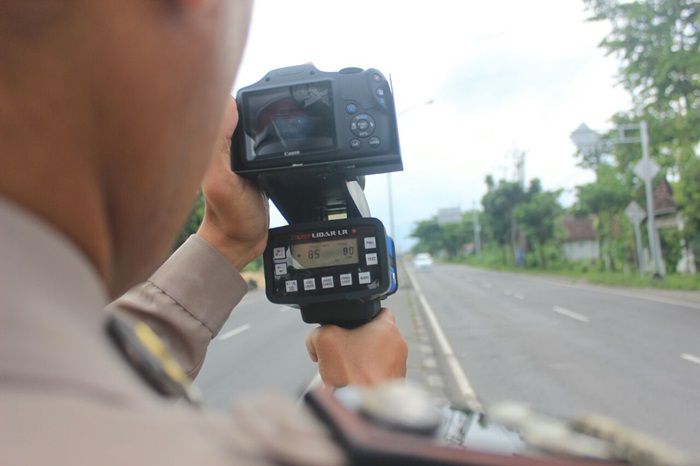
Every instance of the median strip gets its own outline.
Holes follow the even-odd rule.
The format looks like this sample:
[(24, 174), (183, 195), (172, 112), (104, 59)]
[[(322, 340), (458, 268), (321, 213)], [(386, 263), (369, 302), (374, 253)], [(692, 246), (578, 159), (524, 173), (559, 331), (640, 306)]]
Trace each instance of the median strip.
[(587, 323), (591, 320), (586, 316), (582, 315), (574, 311), (558, 306), (554, 306), (553, 311), (557, 313), (568, 317), (581, 322)]
[(250, 329), (252, 325), (248, 324), (243, 324), (245, 325), (240, 326), (222, 334), (218, 337), (218, 340), (223, 341), (242, 333)]

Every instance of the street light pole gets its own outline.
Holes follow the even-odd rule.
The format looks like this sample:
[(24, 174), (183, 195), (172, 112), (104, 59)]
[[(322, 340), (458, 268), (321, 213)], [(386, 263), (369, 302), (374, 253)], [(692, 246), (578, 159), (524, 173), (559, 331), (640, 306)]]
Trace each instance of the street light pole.
[[(652, 180), (653, 176), (644, 176), (647, 211), (647, 225), (649, 241), (649, 245), (653, 258), (655, 275), (659, 277), (663, 275), (662, 270), (658, 238), (655, 226), (654, 204), (653, 195)], [(646, 121), (642, 119), (640, 126), (642, 153), (642, 159), (645, 166), (650, 167), (651, 163), (649, 152), (649, 145), (648, 126)]]
[(394, 214), (393, 203), (393, 195), (392, 186), (391, 173), (387, 173), (388, 198), (390, 223), (390, 235), (393, 240), (397, 241), (395, 234)]
[[(393, 197), (392, 183), (390, 171), (387, 175), (388, 200), (389, 210), (390, 236), (395, 242), (397, 250), (398, 252), (398, 239), (395, 235), (395, 222), (394, 218)], [(406, 113), (410, 111), (424, 106), (433, 104), (435, 100), (431, 99), (424, 102), (404, 109), (397, 113), (397, 118)]]

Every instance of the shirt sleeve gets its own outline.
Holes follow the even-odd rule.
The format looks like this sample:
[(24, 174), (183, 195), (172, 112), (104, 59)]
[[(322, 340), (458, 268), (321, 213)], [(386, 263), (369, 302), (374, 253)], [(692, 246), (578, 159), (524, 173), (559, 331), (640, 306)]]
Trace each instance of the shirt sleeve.
[(207, 241), (196, 235), (191, 235), (147, 281), (133, 288), (109, 305), (106, 309), (144, 321), (162, 338), (167, 342), (189, 376), (194, 378), (201, 368), (209, 342), (216, 336), (234, 308), (246, 293), (247, 285), (236, 268)]

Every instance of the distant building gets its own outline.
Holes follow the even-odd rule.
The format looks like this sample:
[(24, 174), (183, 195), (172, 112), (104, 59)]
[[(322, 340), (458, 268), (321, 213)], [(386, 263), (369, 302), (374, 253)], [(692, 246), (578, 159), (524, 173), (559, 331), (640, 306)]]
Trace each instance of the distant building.
[(463, 215), (461, 210), (458, 206), (454, 208), (442, 208), (438, 210), (437, 217), (437, 221), (440, 226), (449, 224), (460, 223), (462, 220)]
[(571, 216), (567, 216), (562, 219), (562, 225), (566, 232), (566, 237), (563, 244), (563, 251), (566, 258), (571, 261), (592, 260), (598, 259), (600, 253), (599, 244), (597, 240), (592, 217), (583, 217), (579, 218)]
[(676, 203), (673, 198), (673, 189), (664, 177), (659, 184), (654, 188), (653, 195), (655, 222), (657, 229), (672, 228), (678, 228), (680, 220)]
[[(677, 229), (682, 232), (684, 229), (684, 220), (673, 198), (673, 190), (671, 186), (664, 177), (653, 191), (655, 226), (657, 230), (657, 238), (659, 230), (666, 229)], [(695, 265), (695, 257), (691, 248), (682, 239), (681, 244), (681, 250), (682, 256), (676, 267), (676, 271), (680, 273), (693, 274), (697, 272)], [(665, 262), (662, 262), (662, 267), (665, 273)]]

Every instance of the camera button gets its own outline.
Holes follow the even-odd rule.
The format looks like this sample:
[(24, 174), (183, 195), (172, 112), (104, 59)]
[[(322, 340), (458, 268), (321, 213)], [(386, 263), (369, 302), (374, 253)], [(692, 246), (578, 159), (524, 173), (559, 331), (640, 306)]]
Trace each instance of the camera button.
[(304, 279), (303, 282), (304, 290), (309, 291), (315, 290), (316, 288), (315, 280), (314, 278), (310, 278), (308, 279)]
[(340, 285), (343, 286), (351, 286), (352, 284), (352, 274), (348, 273), (349, 274), (341, 274), (339, 278), (340, 278)]
[(375, 249), (376, 247), (376, 237), (365, 237), (364, 240), (364, 245), (365, 249)]
[(365, 255), (366, 260), (366, 264), (367, 266), (376, 265), (378, 264), (378, 260), (377, 253), (369, 253)]
[(355, 114), (358, 110), (358, 106), (353, 103), (348, 103), (345, 109), (348, 114)]
[(377, 96), (382, 97), (386, 96), (385, 95), (385, 92), (383, 88), (377, 88), (375, 92), (376, 92)]
[(273, 259), (277, 260), (280, 259), (286, 259), (286, 251), (285, 247), (278, 247), (273, 249)]
[(359, 149), (361, 146), (361, 141), (358, 139), (354, 138), (350, 140), (350, 147), (355, 150)]
[(298, 290), (298, 284), (297, 280), (289, 280), (285, 282), (285, 284), (286, 292), (290, 293), (293, 292), (297, 292)]
[(351, 131), (357, 136), (362, 138), (369, 137), (373, 133), (375, 128), (375, 124), (374, 120), (371, 115), (365, 114), (359, 114), (354, 116), (351, 122), (350, 127)]
[(360, 272), (358, 275), (358, 280), (360, 284), (370, 284), (371, 282), (371, 276), (370, 272)]
[(282, 276), (287, 274), (287, 264), (283, 263), (278, 263), (280, 264), (275, 264), (275, 272), (274, 272), (276, 276)]
[(368, 141), (368, 145), (369, 143), (370, 147), (374, 148), (378, 147), (381, 143), (381, 142), (380, 138), (376, 137), (371, 137)]
[(321, 280), (322, 288), (326, 289), (335, 287), (334, 286), (334, 280), (333, 276), (325, 276), (321, 278)]

